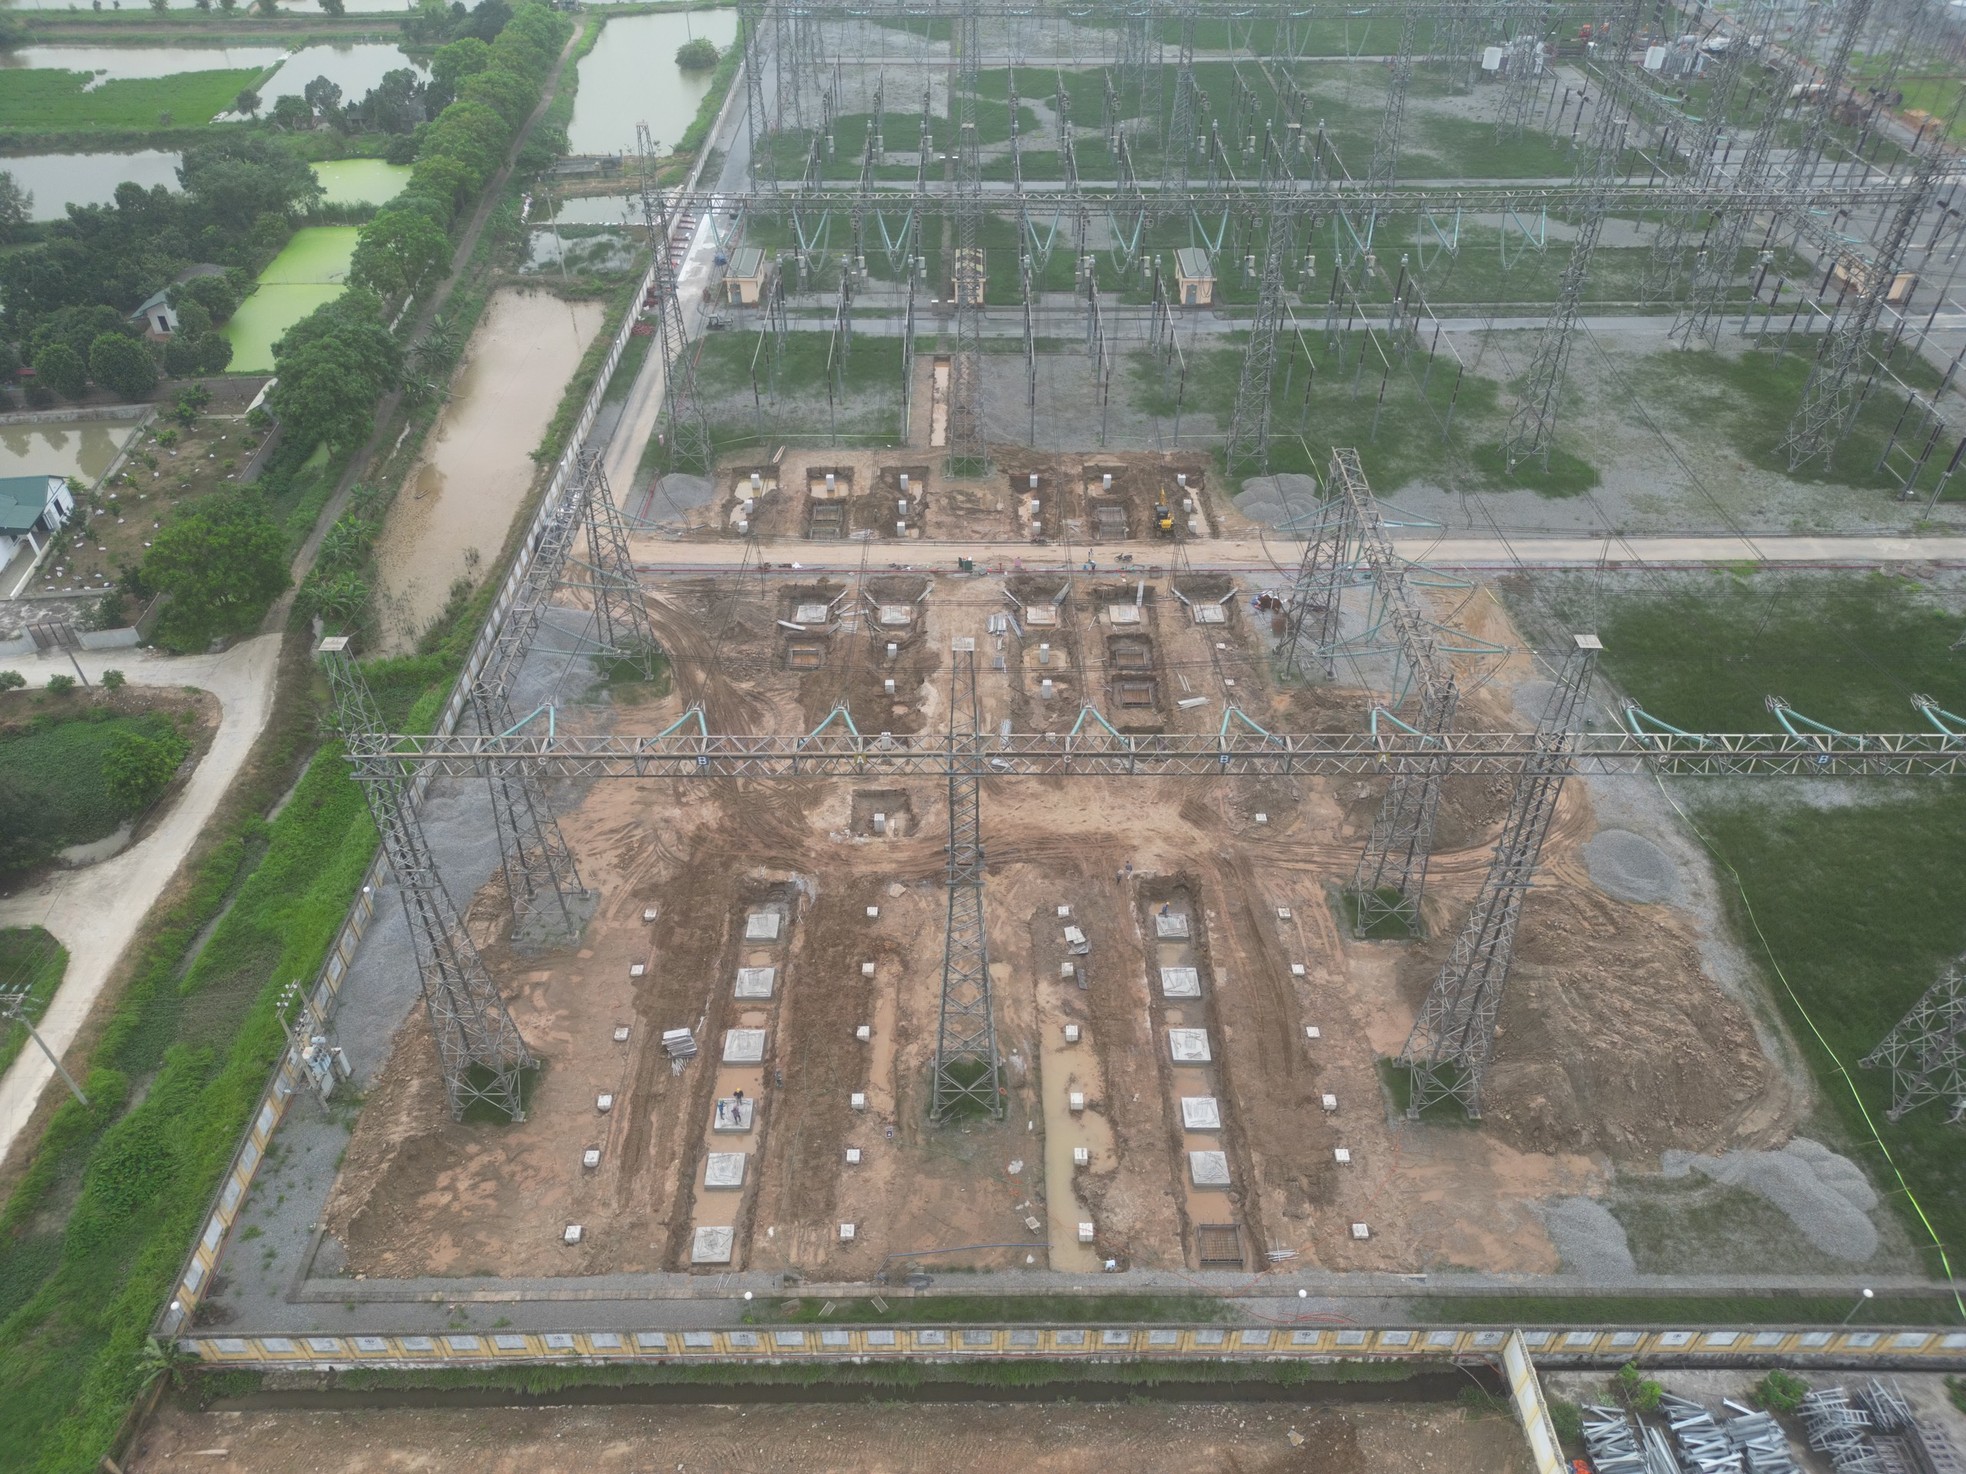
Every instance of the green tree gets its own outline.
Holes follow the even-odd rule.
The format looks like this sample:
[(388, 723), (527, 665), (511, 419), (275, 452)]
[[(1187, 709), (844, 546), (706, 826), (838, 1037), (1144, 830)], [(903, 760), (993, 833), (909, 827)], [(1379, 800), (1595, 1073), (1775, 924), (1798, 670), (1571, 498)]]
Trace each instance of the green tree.
[(61, 672), (50, 676), (47, 682), (47, 689), (50, 693), (58, 695), (65, 695), (76, 689), (78, 683), (75, 677)]
[(319, 0), (322, 11), (331, 16), (341, 16), (345, 14), (345, 5), (344, 0)]
[(189, 743), (173, 729), (166, 727), (150, 736), (129, 729), (114, 736), (103, 753), (102, 769), (106, 790), (127, 815), (134, 815), (149, 807), (171, 781), (189, 750)]
[(159, 620), (158, 637), (177, 649), (200, 649), (215, 638), (244, 632), (256, 624), (269, 603), (290, 585), (285, 540), (267, 512), (262, 496), (254, 491), (220, 491), (195, 503), (158, 532), (140, 567), (143, 583), (171, 596)]
[(286, 216), (317, 203), (323, 190), (310, 166), (281, 141), (255, 133), (238, 133), (222, 136), (187, 149), (176, 173), (187, 195), (222, 231), (243, 232), (252, 228), (263, 215)]
[(360, 233), (351, 263), (350, 280), (369, 287), (388, 298), (415, 293), (432, 277), (441, 275), (450, 258), (450, 243), (442, 227), (423, 211), (413, 208), (392, 207), (383, 209)]
[(528, 79), (509, 70), (493, 67), (466, 79), (456, 91), (459, 103), (480, 103), (495, 111), (511, 131), (516, 131), (530, 113), (538, 99), (538, 90)]
[(275, 127), (288, 131), (298, 131), (310, 127), (313, 121), (312, 111), (300, 96), (293, 94), (286, 94), (277, 98), (270, 118)]
[(715, 44), (707, 38), (694, 38), (681, 45), (675, 53), (675, 65), (684, 70), (709, 70), (717, 65), (720, 54)]
[(0, 241), (10, 241), (16, 238), (32, 218), (33, 194), (20, 186), (11, 172), (0, 170)]
[(87, 391), (88, 369), (80, 354), (64, 343), (56, 342), (43, 347), (35, 356), (33, 364), (36, 383), (64, 398), (75, 399)]
[(324, 442), (335, 448), (359, 444), (372, 427), (374, 400), (394, 383), (400, 361), (398, 347), (385, 326), (381, 299), (372, 291), (356, 287), (302, 319), (274, 346), (277, 381), (269, 400), (271, 411), (282, 423), (289, 441), (305, 447)]
[(124, 672), (119, 669), (108, 669), (103, 672), (100, 678), (100, 685), (107, 691), (113, 692), (123, 689), (127, 683), (127, 678)]
[(18, 671), (6, 670), (0, 672), (0, 692), (23, 688), (27, 684), (25, 679)]
[(90, 347), (89, 372), (96, 383), (127, 400), (137, 400), (154, 389), (157, 381), (156, 362), (148, 346), (122, 333), (106, 333), (99, 336)]
[(240, 90), (234, 100), (234, 111), (249, 118), (257, 113), (262, 103), (261, 95), (250, 88)]
[(488, 43), (476, 37), (466, 37), (438, 48), (431, 56), (431, 76), (433, 83), (440, 84), (450, 96), (454, 96), (463, 79), (483, 71), (490, 63), (491, 49)]

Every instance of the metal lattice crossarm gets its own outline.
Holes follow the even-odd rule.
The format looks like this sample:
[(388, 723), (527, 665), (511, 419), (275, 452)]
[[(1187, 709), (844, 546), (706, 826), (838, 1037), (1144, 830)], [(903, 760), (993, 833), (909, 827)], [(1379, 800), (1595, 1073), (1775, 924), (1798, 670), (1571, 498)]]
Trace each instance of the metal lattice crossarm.
[[(1531, 734), (1455, 732), (1431, 739), (1396, 730), (1356, 734), (1281, 734), (1236, 724), (1217, 734), (1115, 735), (1088, 713), (1073, 733), (989, 735), (983, 744), (988, 777), (1343, 776), (1385, 777), (1430, 771), (1473, 776), (1513, 776), (1541, 751)], [(674, 733), (655, 737), (518, 732), (506, 734), (354, 735), (348, 744), (357, 762), (393, 762), (451, 775), (476, 775), (489, 758), (529, 758), (545, 776), (596, 778), (945, 776), (968, 758), (942, 738), (879, 737), (832, 732), (815, 736)], [(1588, 774), (1656, 772), (1682, 776), (1891, 777), (1966, 776), (1966, 737), (1928, 732), (1797, 736), (1790, 733), (1636, 733), (1613, 731), (1579, 733), (1568, 752), (1573, 771)]]

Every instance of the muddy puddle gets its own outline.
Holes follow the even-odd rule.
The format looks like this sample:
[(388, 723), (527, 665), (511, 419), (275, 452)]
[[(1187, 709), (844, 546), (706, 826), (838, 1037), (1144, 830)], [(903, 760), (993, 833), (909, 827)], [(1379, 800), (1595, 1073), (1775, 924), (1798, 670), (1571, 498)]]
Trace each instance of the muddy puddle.
[(599, 302), (567, 303), (547, 294), (511, 290), (496, 293), (468, 348), (465, 361), (419, 461), (390, 510), (377, 548), (385, 651), (403, 653), (442, 610), (455, 580), (482, 578), (484, 563), (498, 554), (538, 471), (530, 457), (551, 419), (569, 377), (602, 325), (604, 309)]

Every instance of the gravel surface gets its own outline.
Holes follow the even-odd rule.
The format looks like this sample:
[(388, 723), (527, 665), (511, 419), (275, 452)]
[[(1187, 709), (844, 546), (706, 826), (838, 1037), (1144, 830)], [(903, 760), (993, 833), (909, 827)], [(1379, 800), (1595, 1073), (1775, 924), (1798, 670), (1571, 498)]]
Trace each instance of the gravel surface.
[(1783, 1211), (1819, 1251), (1856, 1264), (1872, 1258), (1879, 1245), (1879, 1233), (1868, 1215), (1880, 1200), (1856, 1164), (1808, 1138), (1796, 1137), (1779, 1152), (1740, 1151), (1713, 1156), (1670, 1151), (1661, 1154), (1661, 1170), (1668, 1177), (1679, 1177), (1691, 1172), (1756, 1193)]
[(1587, 1197), (1573, 1197), (1551, 1200), (1538, 1208), (1566, 1272), (1594, 1279), (1619, 1279), (1636, 1273), (1636, 1267), (1624, 1227), (1601, 1202)]
[(1584, 847), (1583, 853), (1593, 885), (1614, 899), (1636, 903), (1658, 903), (1674, 899), (1679, 891), (1677, 867), (1671, 856), (1650, 840), (1624, 829), (1601, 829)]
[(1299, 473), (1250, 478), (1243, 482), (1242, 490), (1235, 500), (1236, 511), (1253, 521), (1272, 527), (1282, 527), (1315, 510), (1319, 503), (1316, 479)]

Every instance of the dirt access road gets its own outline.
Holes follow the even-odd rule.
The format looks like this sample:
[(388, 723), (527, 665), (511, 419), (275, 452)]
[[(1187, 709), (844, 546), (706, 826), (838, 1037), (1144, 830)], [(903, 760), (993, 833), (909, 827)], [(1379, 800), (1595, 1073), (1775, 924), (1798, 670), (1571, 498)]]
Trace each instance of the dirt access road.
[[(173, 808), (146, 837), (118, 856), (95, 865), (56, 874), (40, 886), (0, 901), (0, 926), (44, 925), (68, 950), (71, 958), (64, 979), (39, 1026), (44, 1040), (60, 1055), (72, 1044), (129, 943), (238, 774), (271, 711), (281, 636), (264, 635), (239, 643), (220, 655), (169, 656), (137, 649), (77, 652), (82, 668), (93, 684), (107, 668), (123, 670), (133, 686), (193, 686), (213, 693), (222, 707), (218, 732)], [(29, 1047), (21, 1053), (0, 1084), (0, 1162), (4, 1160), (55, 1074), (42, 1052)], [(32, 686), (44, 685), (49, 676), (74, 672), (66, 653), (9, 659)]]
[(1283, 1474), (1283, 1470), (1334, 1474), (1527, 1474), (1532, 1462), (1514, 1422), (1499, 1415), (1471, 1416), (1452, 1406), (1394, 1404), (1158, 1404), (894, 1404), (364, 1410), (355, 1412), (163, 1413), (146, 1429), (124, 1467), (131, 1474), (367, 1474), (468, 1469), (484, 1474), (744, 1471), (748, 1474), (996, 1474), (1013, 1468), (1033, 1474), (1090, 1474), (1117, 1469), (1137, 1474)]

